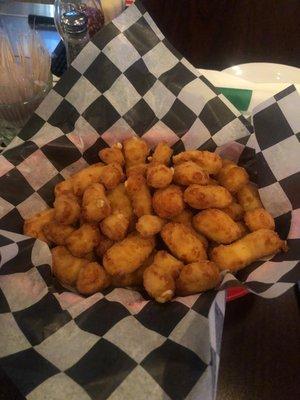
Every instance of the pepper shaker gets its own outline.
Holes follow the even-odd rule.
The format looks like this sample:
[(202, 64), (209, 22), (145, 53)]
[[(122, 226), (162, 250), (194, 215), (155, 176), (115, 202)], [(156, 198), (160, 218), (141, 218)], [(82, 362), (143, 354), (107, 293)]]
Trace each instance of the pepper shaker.
[(76, 10), (72, 10), (64, 13), (61, 20), (62, 27), (64, 34), (65, 43), (67, 56), (67, 64), (69, 68), (71, 64), (76, 57), (89, 40), (88, 25), (88, 17), (82, 12)]

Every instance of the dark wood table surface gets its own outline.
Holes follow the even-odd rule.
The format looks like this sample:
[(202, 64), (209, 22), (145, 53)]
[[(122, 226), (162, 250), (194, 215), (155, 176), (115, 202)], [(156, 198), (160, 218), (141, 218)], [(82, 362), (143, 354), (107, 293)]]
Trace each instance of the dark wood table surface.
[(300, 26), (299, 22), (300, 10), (300, 0), (142, 0), (156, 22), (165, 35), (188, 60), (196, 67), (221, 70), (230, 66), (250, 62), (271, 62), (292, 65), (300, 67)]
[[(260, 61), (271, 62), (300, 66), (300, 0), (142, 0), (166, 36), (179, 51), (197, 67), (212, 69), (222, 69), (239, 63)], [(293, 400), (300, 399), (300, 328), (299, 293), (294, 287), (277, 299), (266, 300), (250, 294), (227, 304), (223, 336), (217, 400)], [(0, 370), (0, 400), (25, 400), (7, 378)]]

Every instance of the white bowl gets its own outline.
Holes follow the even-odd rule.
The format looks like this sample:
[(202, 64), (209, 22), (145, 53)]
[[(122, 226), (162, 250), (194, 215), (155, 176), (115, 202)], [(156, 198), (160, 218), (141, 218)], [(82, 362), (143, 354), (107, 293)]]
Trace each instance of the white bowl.
[(281, 64), (265, 63), (247, 63), (238, 65), (228, 68), (224, 69), (223, 72), (250, 81), (257, 83), (289, 83), (300, 84), (300, 69), (295, 67), (290, 66)]

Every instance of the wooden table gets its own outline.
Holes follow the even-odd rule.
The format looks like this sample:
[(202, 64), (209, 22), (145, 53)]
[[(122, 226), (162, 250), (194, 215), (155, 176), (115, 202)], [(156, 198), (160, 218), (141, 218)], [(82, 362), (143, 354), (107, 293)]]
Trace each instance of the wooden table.
[(238, 64), (250, 62), (269, 62), (300, 66), (300, 30), (299, 26), (300, 6), (300, 0), (142, 0), (158, 25), (166, 36), (187, 59), (197, 67), (209, 69), (221, 69)]
[[(278, 62), (300, 67), (300, 33), (299, 24), (300, 0), (173, 0), (142, 0), (164, 33), (182, 54), (198, 67), (213, 69), (220, 69), (243, 62), (260, 61)], [(252, 295), (248, 295), (227, 304), (224, 328), (217, 400), (295, 400), (300, 398), (299, 376), (300, 372), (300, 332), (299, 295), (294, 288), (290, 290), (280, 297), (268, 301)], [(25, 400), (0, 370), (0, 400)]]

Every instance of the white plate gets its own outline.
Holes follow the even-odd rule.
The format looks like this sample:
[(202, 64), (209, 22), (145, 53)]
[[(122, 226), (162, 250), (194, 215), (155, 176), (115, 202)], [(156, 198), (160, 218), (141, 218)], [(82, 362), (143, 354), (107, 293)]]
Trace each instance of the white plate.
[(291, 83), (300, 84), (300, 69), (295, 67), (280, 64), (266, 63), (245, 63), (247, 64), (242, 64), (225, 69), (222, 72), (250, 81), (257, 83)]

